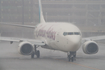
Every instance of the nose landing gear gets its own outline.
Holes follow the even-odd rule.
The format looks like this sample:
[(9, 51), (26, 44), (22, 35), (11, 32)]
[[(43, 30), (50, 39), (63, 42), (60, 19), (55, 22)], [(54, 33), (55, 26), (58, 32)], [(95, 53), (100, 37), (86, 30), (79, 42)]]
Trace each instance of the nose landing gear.
[(69, 62), (72, 61), (70, 62), (76, 61), (76, 52), (68, 52), (67, 56), (68, 54), (68, 60)]

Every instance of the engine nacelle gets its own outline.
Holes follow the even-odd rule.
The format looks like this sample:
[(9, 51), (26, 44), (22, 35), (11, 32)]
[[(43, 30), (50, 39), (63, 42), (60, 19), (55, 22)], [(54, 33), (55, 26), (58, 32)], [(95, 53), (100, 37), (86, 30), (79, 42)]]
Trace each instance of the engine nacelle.
[(97, 53), (99, 49), (97, 43), (93, 41), (87, 41), (83, 44), (82, 48), (84, 53), (87, 54), (96, 54)]
[(19, 45), (19, 46), (18, 50), (20, 54), (25, 55), (30, 55), (33, 51), (34, 46), (30, 43), (28, 42), (21, 42)]

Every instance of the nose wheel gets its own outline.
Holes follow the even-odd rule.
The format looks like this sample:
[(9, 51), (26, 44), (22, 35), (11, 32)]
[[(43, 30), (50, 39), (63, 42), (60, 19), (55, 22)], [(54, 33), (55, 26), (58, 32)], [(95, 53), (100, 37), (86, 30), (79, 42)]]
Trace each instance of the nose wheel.
[(36, 54), (37, 58), (40, 58), (40, 52), (41, 51), (37, 50), (36, 44), (34, 47), (34, 50), (31, 55), (31, 58), (34, 58), (34, 54), (35, 56)]
[(68, 52), (67, 56), (68, 54), (68, 60), (69, 62), (72, 61), (70, 62), (76, 61), (76, 52)]

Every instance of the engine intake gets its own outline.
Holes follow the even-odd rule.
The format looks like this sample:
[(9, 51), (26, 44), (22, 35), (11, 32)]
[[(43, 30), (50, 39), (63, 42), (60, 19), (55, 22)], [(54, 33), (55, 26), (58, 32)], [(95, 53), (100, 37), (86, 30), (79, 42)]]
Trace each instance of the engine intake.
[(19, 44), (19, 48), (18, 49), (20, 54), (25, 55), (30, 55), (33, 51), (33, 45), (31, 43), (27, 42), (22, 42)]
[(84, 43), (82, 47), (84, 53), (89, 54), (96, 54), (98, 51), (99, 50), (98, 47), (97, 43), (93, 41), (88, 41)]

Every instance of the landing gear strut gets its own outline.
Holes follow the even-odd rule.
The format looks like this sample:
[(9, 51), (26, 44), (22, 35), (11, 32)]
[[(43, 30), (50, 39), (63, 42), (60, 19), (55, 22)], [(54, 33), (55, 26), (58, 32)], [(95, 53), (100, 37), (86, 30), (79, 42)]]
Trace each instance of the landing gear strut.
[(38, 50), (37, 49), (36, 45), (34, 45), (34, 50), (31, 55), (31, 58), (34, 58), (34, 54), (35, 56), (36, 54), (37, 58), (40, 58), (40, 51)]
[(68, 61), (72, 61), (70, 62), (76, 61), (76, 52), (69, 52), (68, 55)]

